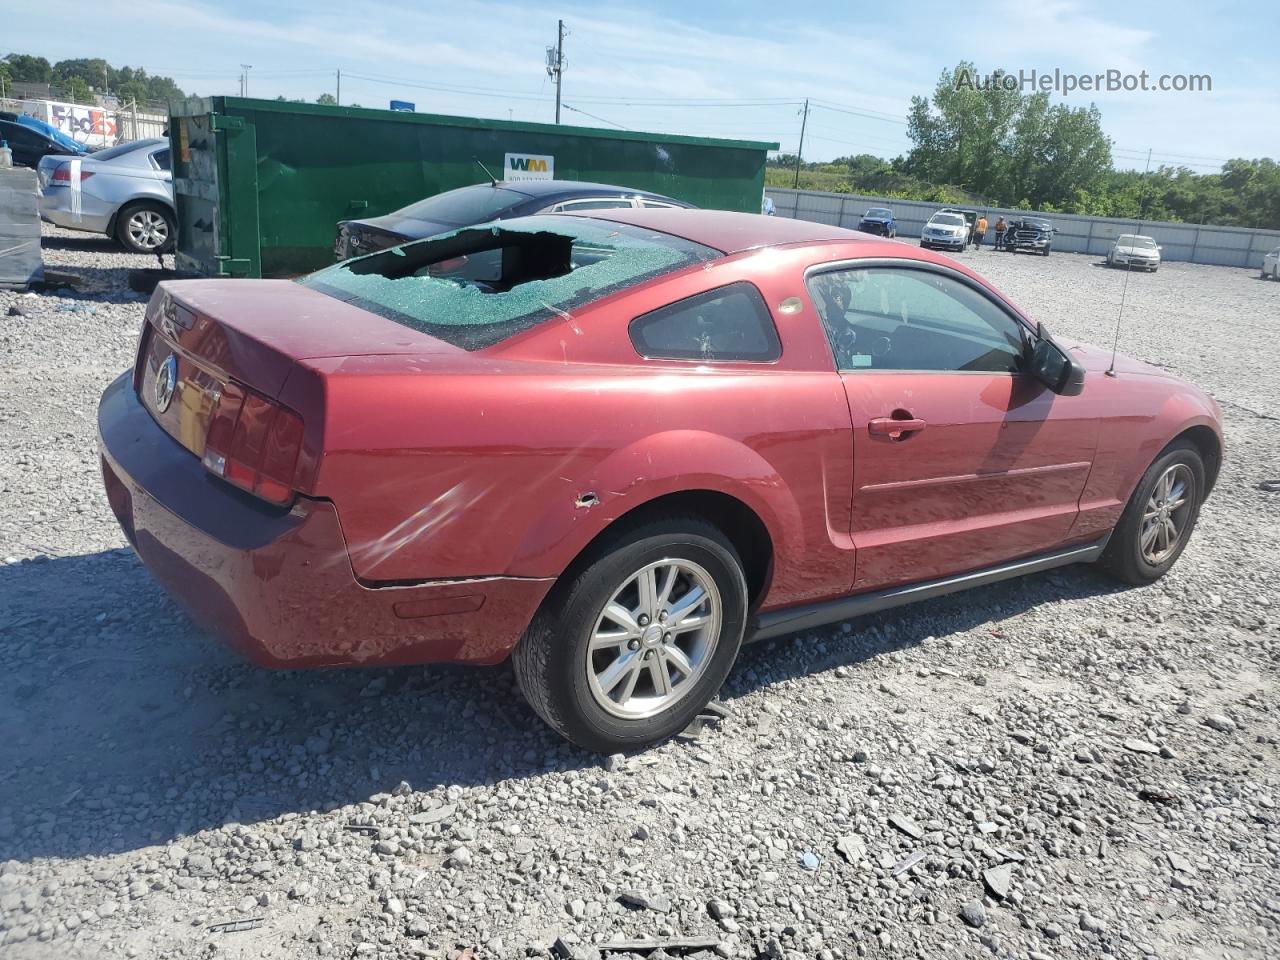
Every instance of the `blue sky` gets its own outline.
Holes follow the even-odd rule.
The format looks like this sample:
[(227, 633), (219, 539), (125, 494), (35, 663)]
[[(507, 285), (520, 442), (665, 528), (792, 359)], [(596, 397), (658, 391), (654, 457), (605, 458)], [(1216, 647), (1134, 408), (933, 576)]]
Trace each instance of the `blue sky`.
[(314, 97), (335, 90), (336, 70), (342, 69), (342, 101), (383, 108), (392, 97), (416, 102), (419, 111), (544, 121), (553, 120), (553, 90), (544, 70), (544, 47), (554, 40), (557, 16), (568, 22), (564, 87), (565, 123), (777, 141), (794, 152), (800, 131), (799, 101), (808, 96), (822, 103), (811, 112), (804, 155), (816, 160), (865, 151), (890, 158), (908, 149), (904, 119), (911, 95), (931, 92), (941, 70), (964, 58), (990, 68), (1211, 74), (1212, 93), (1079, 93), (1064, 99), (1074, 105), (1099, 104), (1120, 165), (1142, 167), (1149, 147), (1156, 163), (1184, 163), (1204, 173), (1232, 156), (1280, 158), (1280, 20), (1265, 29), (1258, 4), (1160, 2), (1124, 5), (1070, 0), (981, 3), (856, 4), (814, 0), (796, 8), (774, 2), (522, 3), (263, 2), (188, 0), (64, 0), (54, 5), (0, 0), (4, 28), (0, 49), (60, 58), (95, 56), (173, 76), (183, 88), (203, 94), (237, 93), (241, 63), (250, 63), (250, 95)]

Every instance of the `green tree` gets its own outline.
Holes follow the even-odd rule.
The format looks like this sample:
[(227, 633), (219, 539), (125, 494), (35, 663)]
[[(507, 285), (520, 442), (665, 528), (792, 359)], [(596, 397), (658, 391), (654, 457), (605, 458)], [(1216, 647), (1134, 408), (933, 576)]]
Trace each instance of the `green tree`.
[(337, 100), (333, 95), (326, 92), (321, 94), (316, 100), (316, 104), (323, 105), (337, 105)]
[(908, 135), (914, 144), (903, 165), (906, 172), (935, 183), (954, 183), (1004, 206), (1026, 200), (1036, 206), (1069, 204), (1080, 190), (1097, 189), (1111, 165), (1110, 142), (1102, 132), (1097, 107), (1079, 108), (1050, 105), (1046, 94), (1023, 94), (1012, 77), (998, 71), (987, 77), (980, 76), (974, 63), (962, 60), (953, 70), (944, 70), (931, 97), (913, 97), (908, 119)]
[(40, 83), (49, 83), (54, 79), (52, 67), (47, 59), (24, 54), (10, 53), (4, 58), (11, 72), (12, 79), (17, 82)]
[(92, 90), (87, 83), (79, 76), (72, 76), (63, 85), (64, 94), (71, 103), (91, 105), (95, 102)]

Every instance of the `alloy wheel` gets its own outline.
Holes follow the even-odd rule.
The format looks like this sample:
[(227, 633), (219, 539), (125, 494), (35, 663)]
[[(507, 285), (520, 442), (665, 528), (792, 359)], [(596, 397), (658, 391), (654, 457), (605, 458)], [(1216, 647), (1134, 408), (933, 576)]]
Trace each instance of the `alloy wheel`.
[(1186, 464), (1175, 463), (1162, 473), (1153, 488), (1144, 509), (1140, 535), (1140, 550), (1147, 563), (1157, 567), (1176, 551), (1183, 538), (1192, 509), (1192, 497), (1195, 481), (1192, 471)]
[(162, 247), (169, 239), (169, 226), (164, 217), (154, 210), (137, 210), (130, 217), (125, 228), (132, 242), (141, 249), (152, 250)]
[(585, 664), (589, 686), (596, 703), (612, 716), (629, 720), (646, 719), (665, 711), (691, 691), (708, 668), (720, 635), (722, 623), (722, 601), (716, 582), (705, 568), (687, 559), (662, 559), (633, 572), (614, 592), (597, 617), (588, 645)]

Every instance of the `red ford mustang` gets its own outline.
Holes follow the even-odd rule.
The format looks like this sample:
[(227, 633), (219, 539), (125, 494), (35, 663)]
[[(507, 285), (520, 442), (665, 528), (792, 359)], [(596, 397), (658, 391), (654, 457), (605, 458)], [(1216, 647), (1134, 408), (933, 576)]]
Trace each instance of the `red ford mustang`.
[(99, 414), (103, 474), (110, 502), (131, 544), (156, 577), (203, 622), (258, 664), (283, 667), (452, 661), (492, 665), (510, 656), (529, 703), (554, 728), (583, 747), (610, 751), (649, 744), (681, 729), (719, 690), (744, 640), (774, 636), (1057, 565), (1092, 560), (1132, 584), (1164, 575), (1184, 548), (1221, 463), (1220, 410), (1205, 393), (1150, 366), (1085, 346), (1059, 341), (964, 266), (914, 247), (815, 223), (701, 210), (611, 210), (596, 216), (537, 216), (462, 230), (369, 255), (294, 281), (211, 280), (164, 283), (150, 303), (135, 367), (105, 390)]

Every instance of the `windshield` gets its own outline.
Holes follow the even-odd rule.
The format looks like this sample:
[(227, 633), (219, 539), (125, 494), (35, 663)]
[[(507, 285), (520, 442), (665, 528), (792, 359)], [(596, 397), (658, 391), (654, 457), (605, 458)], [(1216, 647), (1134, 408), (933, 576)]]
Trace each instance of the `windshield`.
[(950, 214), (938, 214), (933, 217), (931, 222), (933, 225), (952, 226), (962, 226), (965, 222), (962, 216)]
[(888, 219), (892, 218), (892, 211), (886, 208), (869, 208), (863, 216), (870, 218), (883, 218)]
[(397, 211), (393, 215), (440, 223), (450, 226), (461, 226), (489, 221), (505, 210), (528, 199), (528, 195), (511, 190), (485, 185), (474, 185), (445, 192), (407, 206)]
[(1118, 238), (1118, 244), (1137, 248), (1148, 249), (1154, 249), (1156, 246), (1155, 241), (1151, 238), (1143, 236), (1129, 235), (1123, 235)]
[(500, 225), (471, 227), (344, 262), (300, 279), (299, 283), (467, 350), (484, 349), (558, 315), (573, 324), (569, 311), (643, 281), (696, 263), (719, 258), (722, 252), (675, 236), (633, 226), (578, 217), (538, 216), (505, 221)]

